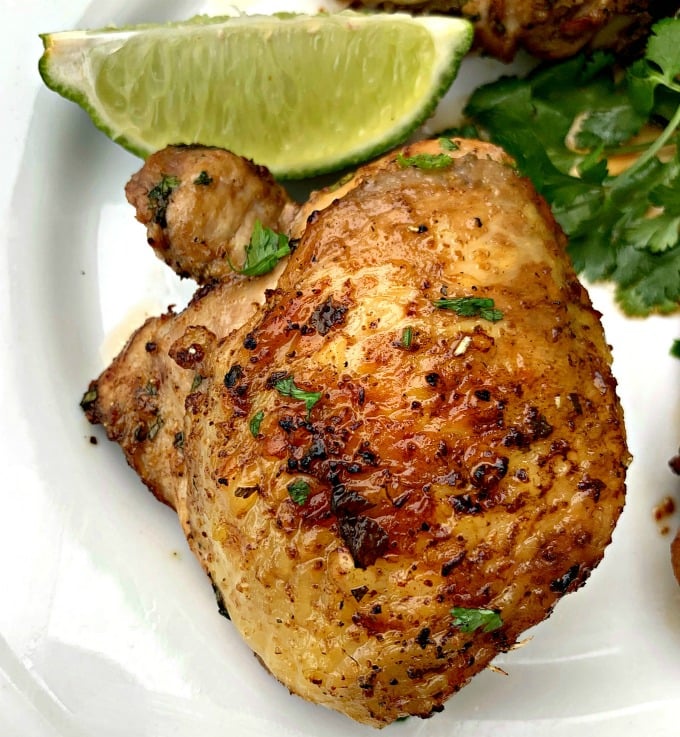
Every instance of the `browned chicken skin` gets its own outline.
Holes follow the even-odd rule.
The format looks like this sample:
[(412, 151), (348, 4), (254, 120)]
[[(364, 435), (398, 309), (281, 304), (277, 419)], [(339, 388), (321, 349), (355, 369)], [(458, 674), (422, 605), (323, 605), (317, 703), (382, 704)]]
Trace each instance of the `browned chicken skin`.
[(475, 25), (475, 42), (477, 46), (493, 56), (509, 62), (521, 47), (542, 59), (560, 59), (568, 57), (585, 48), (607, 48), (620, 53), (641, 45), (654, 19), (671, 14), (678, 9), (677, 0), (545, 0), (395, 0), (358, 0), (357, 5), (389, 7), (415, 11), (451, 13), (469, 18)]
[[(170, 315), (147, 324), (92, 388), (89, 418), (102, 422), (131, 458), (144, 457), (137, 471), (161, 478), (157, 495), (175, 506), (190, 544), (218, 590), (237, 628), (269, 670), (293, 692), (378, 728), (406, 715), (428, 716), (528, 628), (548, 616), (559, 597), (581, 586), (602, 556), (623, 505), (627, 454), (623, 421), (601, 326), (564, 253), (564, 237), (541, 199), (496, 146), (456, 139), (457, 150), (443, 152), (435, 140), (403, 148), (404, 156), (449, 153), (451, 166), (430, 172), (392, 154), (362, 169), (343, 187), (316, 193), (289, 226), (301, 240), (265, 303), (228, 325), (212, 313), (229, 309), (230, 284), (195, 299), (189, 317)], [(160, 391), (176, 395), (163, 404), (169, 415), (153, 436), (137, 440), (130, 431), (140, 417), (140, 406), (115, 386), (135, 385), (183, 371), (188, 376), (157, 383)], [(494, 300), (489, 313), (465, 315), (437, 304), (443, 298)], [(183, 443), (159, 474), (164, 457), (144, 449), (162, 442), (172, 447), (179, 432)], [(494, 616), (494, 629), (466, 628), (459, 613)], [(153, 362), (142, 346), (156, 341)], [(127, 422), (123, 435), (113, 428)]]
[[(274, 287), (281, 268), (255, 282), (245, 280), (208, 285), (200, 289), (186, 308), (178, 315), (171, 310), (163, 316), (149, 318), (130, 338), (125, 347), (110, 366), (91, 384), (82, 404), (91, 422), (105, 426), (108, 438), (120, 444), (129, 463), (157, 498), (175, 508), (176, 489), (185, 474), (183, 444), (185, 398), (200, 382), (205, 350), (204, 345), (216, 336), (224, 336), (243, 323), (264, 300), (266, 288)], [(175, 344), (181, 337), (184, 343), (181, 347)]]

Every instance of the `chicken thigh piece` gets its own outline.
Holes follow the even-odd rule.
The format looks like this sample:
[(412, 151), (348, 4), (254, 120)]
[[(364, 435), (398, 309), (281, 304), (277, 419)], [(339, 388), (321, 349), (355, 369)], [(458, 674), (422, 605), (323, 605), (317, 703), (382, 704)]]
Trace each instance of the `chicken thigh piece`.
[[(175, 505), (190, 545), (214, 583), (237, 629), (272, 674), (296, 694), (378, 728), (406, 715), (428, 716), (443, 709), (446, 699), (515, 642), (523, 631), (547, 617), (562, 596), (580, 587), (601, 559), (623, 506), (625, 473), (628, 461), (623, 420), (601, 325), (565, 254), (565, 240), (544, 202), (499, 149), (487, 144), (456, 139), (412, 144), (360, 170), (349, 186), (315, 196), (321, 207), (303, 208), (297, 218), (302, 237), (272, 293), (241, 327), (206, 346), (201, 382), (187, 396), (183, 443), (184, 475), (176, 480)], [(175, 351), (188, 350), (195, 338), (190, 331), (175, 343)]]

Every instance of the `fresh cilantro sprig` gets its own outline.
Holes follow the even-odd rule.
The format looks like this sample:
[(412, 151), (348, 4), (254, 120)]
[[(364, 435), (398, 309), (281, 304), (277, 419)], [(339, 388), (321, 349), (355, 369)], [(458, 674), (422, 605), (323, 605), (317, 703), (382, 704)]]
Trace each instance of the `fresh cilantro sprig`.
[(246, 258), (243, 267), (239, 269), (230, 264), (232, 269), (245, 276), (260, 276), (273, 270), (280, 260), (291, 253), (288, 237), (284, 234), (278, 233), (271, 229), (262, 225), (260, 221), (256, 219), (250, 240), (245, 249)]
[[(672, 312), (680, 308), (680, 154), (678, 148), (680, 121), (680, 18), (669, 18), (655, 24), (644, 57), (620, 74), (612, 56), (602, 52), (579, 56), (559, 64), (540, 67), (525, 78), (505, 78), (475, 91), (465, 110), (478, 135), (500, 144), (514, 157), (521, 172), (532, 179), (537, 189), (544, 195), (569, 238), (569, 251), (576, 269), (592, 281), (609, 280), (615, 283), (617, 300), (624, 311), (632, 315)], [(617, 154), (638, 154), (633, 164), (618, 174), (608, 172), (608, 161)], [(646, 126), (658, 131), (651, 141), (630, 141)], [(676, 147), (669, 157), (659, 158), (659, 152)]]
[(480, 628), (485, 632), (491, 632), (500, 628), (503, 624), (500, 614), (494, 610), (489, 609), (475, 608), (453, 607), (451, 611), (454, 626), (463, 632), (468, 633), (473, 632)]

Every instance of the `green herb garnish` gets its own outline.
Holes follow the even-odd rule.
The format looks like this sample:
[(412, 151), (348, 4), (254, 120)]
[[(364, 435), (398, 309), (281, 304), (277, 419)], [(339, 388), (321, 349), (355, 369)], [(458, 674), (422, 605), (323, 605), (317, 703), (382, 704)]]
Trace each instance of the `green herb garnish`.
[(204, 377), (199, 374), (195, 374), (192, 383), (191, 388), (191, 392), (195, 392), (198, 388), (202, 383), (204, 379)]
[(399, 153), (396, 160), (400, 167), (405, 168), (410, 166), (426, 170), (437, 170), (449, 167), (454, 160), (446, 154), (433, 154), (425, 153), (407, 157)]
[(249, 428), (251, 433), (253, 437), (257, 438), (260, 428), (261, 423), (264, 418), (264, 411), (260, 410), (254, 414), (249, 423)]
[(96, 402), (98, 398), (98, 392), (96, 386), (95, 386), (84, 393), (80, 402), (80, 407), (85, 411), (89, 410)]
[(450, 298), (441, 298), (433, 302), (434, 306), (440, 309), (445, 309), (450, 310), (463, 317), (470, 317), (479, 316), (486, 320), (493, 322), (497, 322), (503, 318), (503, 313), (494, 307), (494, 300), (490, 298), (473, 297)]
[(322, 392), (311, 392), (303, 390), (297, 387), (292, 377), (287, 377), (275, 383), (274, 387), (282, 396), (288, 396), (305, 403), (308, 417), (314, 405), (318, 402), (322, 395)]
[(468, 633), (473, 632), (480, 628), (485, 632), (490, 632), (500, 628), (503, 624), (500, 614), (495, 610), (457, 607), (453, 607), (450, 612), (453, 618), (453, 623), (460, 631)]
[[(540, 67), (524, 79), (506, 78), (476, 90), (464, 111), (477, 128), (476, 134), (502, 145), (516, 160), (519, 168), (548, 200), (557, 219), (569, 237), (569, 252), (576, 269), (592, 281), (609, 280), (615, 283), (617, 303), (630, 315), (673, 312), (680, 308), (680, 154), (678, 145), (680, 124), (680, 18), (667, 18), (654, 25), (645, 56), (620, 73), (613, 56), (602, 52), (579, 56), (562, 63)], [(639, 155), (632, 165), (618, 174), (609, 174), (608, 159), (627, 152)], [(630, 144), (631, 140), (646, 125), (659, 132), (651, 141)], [(667, 146), (668, 156), (660, 160), (658, 153)]]
[(203, 169), (193, 182), (195, 185), (199, 185), (206, 186), (212, 183), (213, 180), (204, 169)]
[(407, 326), (403, 328), (401, 338), (401, 346), (407, 350), (411, 348), (412, 344), (413, 334), (413, 330), (411, 326)]
[(230, 264), (233, 270), (243, 275), (250, 276), (259, 276), (271, 272), (281, 259), (290, 254), (289, 240), (287, 236), (262, 225), (260, 221), (256, 219), (250, 241), (245, 250), (246, 255), (243, 267), (239, 270)]
[(296, 504), (301, 506), (305, 504), (310, 494), (310, 487), (308, 483), (302, 479), (297, 479), (288, 484), (287, 488), (291, 498)]
[(675, 339), (671, 347), (670, 351), (670, 355), (676, 358), (680, 359), (680, 339)]
[(154, 222), (163, 228), (167, 227), (167, 209), (170, 203), (170, 198), (172, 193), (181, 183), (180, 179), (174, 176), (162, 175), (161, 180), (149, 191), (148, 196), (150, 206), (153, 213), (153, 218)]
[(454, 151), (459, 149), (459, 144), (447, 137), (440, 137), (438, 141), (441, 148), (445, 150)]

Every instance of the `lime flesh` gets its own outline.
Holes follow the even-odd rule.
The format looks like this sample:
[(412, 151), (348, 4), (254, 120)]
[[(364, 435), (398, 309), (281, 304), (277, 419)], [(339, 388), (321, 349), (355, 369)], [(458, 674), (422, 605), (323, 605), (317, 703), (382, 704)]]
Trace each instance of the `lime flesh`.
[(86, 109), (98, 127), (127, 149), (143, 157), (169, 144), (203, 144), (223, 147), (266, 166), (279, 178), (294, 178), (332, 171), (365, 160), (406, 139), (431, 113), (456, 76), (461, 59), (471, 45), (472, 27), (466, 20), (435, 16), (415, 18), (405, 14), (361, 14), (347, 12), (314, 16), (239, 16), (235, 18), (199, 17), (183, 23), (92, 31), (77, 31), (42, 35), (45, 50), (38, 66), (47, 86)]

